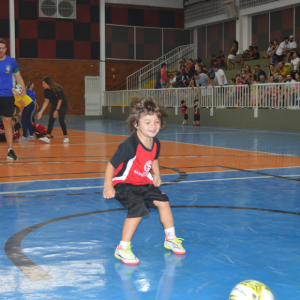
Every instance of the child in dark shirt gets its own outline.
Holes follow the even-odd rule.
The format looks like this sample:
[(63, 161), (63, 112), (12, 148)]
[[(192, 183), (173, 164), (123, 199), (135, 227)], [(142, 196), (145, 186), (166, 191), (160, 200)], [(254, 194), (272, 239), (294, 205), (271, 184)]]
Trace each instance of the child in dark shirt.
[(183, 121), (182, 125), (187, 125), (188, 116), (188, 112), (187, 111), (188, 107), (185, 105), (185, 101), (183, 100), (181, 100), (181, 108), (183, 115), (184, 118)]
[[(103, 195), (105, 199), (115, 198), (128, 210), (128, 214), (123, 226), (122, 239), (115, 251), (115, 257), (124, 263), (129, 264), (139, 264), (139, 259), (131, 252), (131, 240), (143, 216), (150, 214), (148, 208), (154, 208), (158, 209), (161, 222), (164, 228), (166, 237), (163, 246), (177, 254), (185, 254), (185, 250), (182, 246), (182, 239), (176, 237), (172, 213), (167, 196), (157, 188), (161, 185), (161, 180), (158, 160), (160, 149), (160, 144), (156, 136), (160, 130), (164, 125), (164, 118), (167, 114), (151, 99), (139, 99), (131, 103), (132, 108), (132, 112), (127, 121), (129, 125), (130, 130), (133, 134), (120, 144), (117, 150), (108, 164), (106, 169)], [(150, 174), (153, 169), (154, 177)]]
[(200, 107), (198, 103), (198, 101), (196, 98), (194, 101), (194, 107), (193, 105), (194, 111), (193, 127), (194, 126), (202, 126), (199, 124), (200, 118)]

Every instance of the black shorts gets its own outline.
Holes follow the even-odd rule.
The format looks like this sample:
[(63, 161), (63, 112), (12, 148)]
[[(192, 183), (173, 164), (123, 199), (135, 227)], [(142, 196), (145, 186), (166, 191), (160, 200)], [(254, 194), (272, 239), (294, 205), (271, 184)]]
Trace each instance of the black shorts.
[(133, 218), (142, 217), (149, 214), (150, 212), (148, 208), (157, 208), (153, 202), (155, 200), (164, 202), (169, 201), (168, 197), (161, 191), (153, 185), (147, 184), (149, 185), (142, 185), (138, 186), (124, 183), (118, 183), (114, 188), (116, 193), (115, 198), (122, 204), (124, 208), (128, 210), (127, 218)]
[(185, 115), (184, 116), (184, 120), (188, 120), (188, 114), (187, 114)]
[(192, 120), (196, 121), (200, 121), (200, 115), (194, 115), (194, 119)]
[(11, 117), (12, 119), (15, 109), (15, 101), (14, 96), (11, 96), (7, 97), (0, 97), (0, 115), (2, 115), (4, 117)]

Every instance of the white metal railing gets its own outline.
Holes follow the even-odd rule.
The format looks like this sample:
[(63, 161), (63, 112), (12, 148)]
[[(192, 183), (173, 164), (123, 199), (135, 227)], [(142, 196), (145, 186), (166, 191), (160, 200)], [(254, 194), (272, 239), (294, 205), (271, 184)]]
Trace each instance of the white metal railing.
[(189, 6), (190, 7), (185, 8), (184, 15), (184, 19), (185, 23), (191, 22), (197, 20), (203, 19), (225, 13), (225, 5), (229, 4), (234, 2), (231, 0), (211, 0), (209, 1), (201, 2), (201, 3)]
[(260, 5), (269, 3), (277, 1), (284, 1), (282, 0), (240, 0), (240, 9), (242, 9), (251, 7)]
[(183, 58), (189, 59), (188, 55), (193, 56), (193, 51), (194, 47), (192, 43), (191, 45), (186, 45), (180, 46), (169, 52), (137, 71), (126, 78), (126, 82), (127, 90), (143, 89), (146, 87), (150, 88), (154, 88), (155, 83), (156, 79), (156, 73), (161, 70), (162, 63), (167, 63), (167, 70), (179, 69), (179, 60)]
[(224, 86), (223, 88), (217, 86), (213, 88), (212, 86), (199, 88), (199, 92), (197, 94), (197, 88), (178, 88), (156, 89), (151, 89), (124, 91), (117, 91), (105, 92), (104, 105), (109, 107), (116, 106), (126, 107), (130, 106), (130, 102), (133, 97), (142, 97), (149, 98), (153, 97), (162, 107), (173, 107), (177, 109), (183, 99), (188, 107), (192, 107), (194, 103), (195, 95), (198, 100), (201, 107), (212, 108), (250, 108), (257, 109), (262, 108), (285, 109), (300, 109), (300, 83), (294, 83), (285, 83), (245, 85)]

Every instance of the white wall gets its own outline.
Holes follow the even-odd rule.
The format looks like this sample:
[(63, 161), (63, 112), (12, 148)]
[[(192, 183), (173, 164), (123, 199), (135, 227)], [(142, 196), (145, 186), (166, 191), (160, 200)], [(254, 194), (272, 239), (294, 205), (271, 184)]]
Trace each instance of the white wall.
[(115, 4), (131, 5), (148, 6), (159, 7), (172, 8), (176, 8), (183, 9), (183, 0), (137, 0), (107, 0), (105, 1), (106, 3)]

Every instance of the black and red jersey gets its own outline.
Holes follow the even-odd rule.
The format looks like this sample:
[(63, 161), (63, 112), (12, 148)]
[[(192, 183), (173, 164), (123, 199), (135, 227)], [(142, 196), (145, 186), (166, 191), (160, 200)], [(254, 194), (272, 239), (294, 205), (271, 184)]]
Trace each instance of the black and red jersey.
[(47, 131), (47, 128), (39, 124), (35, 123), (33, 125), (34, 132), (37, 133), (45, 133), (46, 135)]
[(114, 175), (112, 181), (113, 187), (119, 183), (128, 183), (134, 185), (140, 185), (153, 184), (153, 178), (151, 172), (153, 161), (159, 157), (160, 149), (160, 143), (158, 139), (154, 137), (153, 142), (152, 149), (147, 149), (141, 142), (138, 137), (136, 132), (133, 134), (120, 144), (117, 150), (111, 159), (110, 162), (115, 169)]
[(184, 105), (182, 105), (181, 108), (183, 115), (187, 115), (188, 114), (187, 111), (188, 107)]
[(194, 105), (194, 115), (200, 115), (200, 107), (198, 105)]

